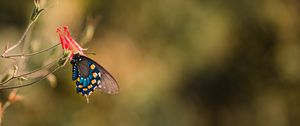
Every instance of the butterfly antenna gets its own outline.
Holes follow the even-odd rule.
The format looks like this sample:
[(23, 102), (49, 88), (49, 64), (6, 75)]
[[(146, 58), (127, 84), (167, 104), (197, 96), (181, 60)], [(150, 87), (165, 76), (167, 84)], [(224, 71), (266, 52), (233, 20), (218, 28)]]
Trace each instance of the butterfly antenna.
[(96, 53), (92, 52), (85, 52), (85, 54), (92, 55), (96, 55)]
[(87, 103), (89, 104), (89, 96), (87, 95), (85, 95)]

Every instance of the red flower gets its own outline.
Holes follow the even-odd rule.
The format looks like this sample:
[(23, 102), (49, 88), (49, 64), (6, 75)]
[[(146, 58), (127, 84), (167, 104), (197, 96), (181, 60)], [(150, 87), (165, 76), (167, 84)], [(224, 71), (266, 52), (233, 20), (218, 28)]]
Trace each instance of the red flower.
[(61, 44), (63, 49), (67, 51), (70, 51), (71, 53), (71, 57), (70, 57), (72, 60), (73, 55), (77, 53), (82, 54), (80, 55), (84, 55), (83, 50), (84, 50), (71, 36), (69, 30), (67, 26), (61, 26), (63, 27), (58, 27), (56, 31), (59, 35), (60, 41)]

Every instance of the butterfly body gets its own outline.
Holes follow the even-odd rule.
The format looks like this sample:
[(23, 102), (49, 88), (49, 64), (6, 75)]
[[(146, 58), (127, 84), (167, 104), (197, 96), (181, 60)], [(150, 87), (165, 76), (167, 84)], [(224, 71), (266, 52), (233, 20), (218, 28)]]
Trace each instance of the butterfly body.
[(118, 85), (116, 81), (112, 76), (111, 74), (106, 71), (103, 67), (91, 59), (85, 56), (83, 56), (79, 54), (75, 54), (72, 59), (71, 61), (72, 67), (72, 80), (76, 82), (76, 91), (84, 96), (88, 96), (92, 94), (96, 89), (99, 89), (106, 93), (111, 94), (117, 94), (118, 92)]

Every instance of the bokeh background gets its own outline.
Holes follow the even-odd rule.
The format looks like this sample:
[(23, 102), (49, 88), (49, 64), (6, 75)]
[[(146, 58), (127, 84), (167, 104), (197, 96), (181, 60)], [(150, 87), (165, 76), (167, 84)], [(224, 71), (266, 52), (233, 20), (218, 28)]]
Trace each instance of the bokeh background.
[[(99, 92), (95, 92), (90, 98), (90, 104), (86, 103), (85, 98), (75, 92), (75, 84), (71, 80), (71, 69), (70, 65), (61, 69), (52, 76), (52, 82), (56, 77), (57, 85), (53, 87), (48, 79), (31, 86), (19, 89), (19, 95), (23, 96), (23, 100), (13, 104), (5, 112), (3, 119), (3, 125), (8, 126), (296, 126), (300, 125), (300, 8), (300, 2), (296, 0), (142, 0), (49, 0), (43, 6), (48, 9), (41, 16), (26, 39), (25, 45), (25, 51), (40, 50), (58, 42), (56, 27), (63, 25), (68, 25), (75, 39), (79, 41), (87, 22), (87, 17), (100, 17), (97, 25), (93, 39), (83, 46), (98, 55), (88, 55), (109, 70), (119, 82), (120, 92), (116, 97)], [(18, 40), (27, 25), (34, 3), (30, 0), (0, 0), (0, 44), (3, 49), (8, 41), (11, 45)], [(18, 64), (21, 70), (30, 70), (39, 66), (49, 58), (50, 53), (44, 53), (27, 59), (23, 57)], [(15, 61), (7, 61), (7, 59), (1, 59), (1, 78), (15, 65)], [(4, 89), (1, 94), (4, 103), (8, 91)], [(61, 53), (61, 47), (54, 51)]]

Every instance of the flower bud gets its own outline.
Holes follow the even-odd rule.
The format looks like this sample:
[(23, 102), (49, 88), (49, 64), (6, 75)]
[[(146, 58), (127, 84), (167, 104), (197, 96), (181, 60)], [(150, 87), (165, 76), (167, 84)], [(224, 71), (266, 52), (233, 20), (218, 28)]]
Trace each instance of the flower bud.
[(8, 100), (10, 103), (16, 102), (22, 100), (23, 99), (22, 96), (21, 96), (17, 94), (17, 90), (13, 90), (9, 95)]

